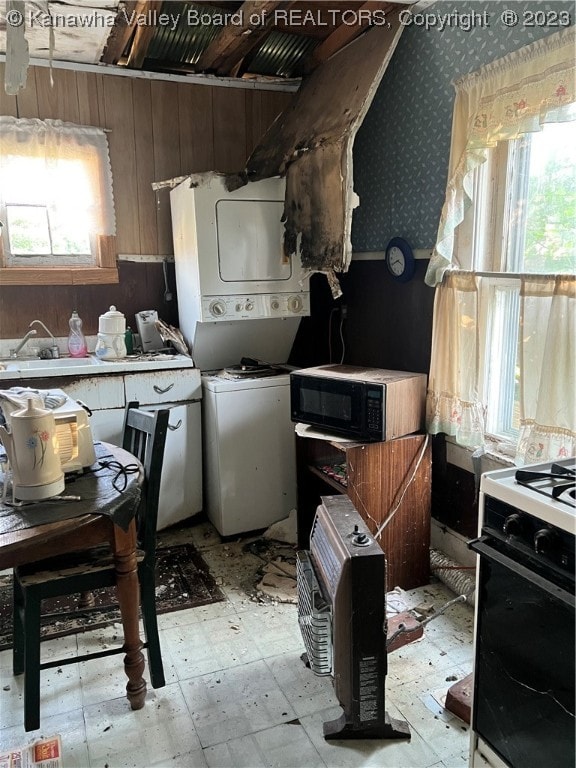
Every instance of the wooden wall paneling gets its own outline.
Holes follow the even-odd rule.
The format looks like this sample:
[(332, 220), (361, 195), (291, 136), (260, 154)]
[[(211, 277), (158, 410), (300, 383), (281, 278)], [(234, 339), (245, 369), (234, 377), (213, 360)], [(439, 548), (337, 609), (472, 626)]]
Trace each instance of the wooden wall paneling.
[(151, 185), (155, 178), (155, 172), (153, 142), (152, 109), (150, 81), (139, 79), (133, 79), (133, 101), (135, 138), (136, 164), (137, 171), (136, 178), (137, 200), (139, 218), (140, 254), (158, 254), (158, 234), (156, 216), (156, 195)]
[(79, 124), (101, 127), (105, 127), (104, 122), (104, 109), (101, 103), (100, 95), (97, 82), (103, 78), (99, 75), (78, 71), (76, 74), (76, 79), (79, 114)]
[(17, 94), (18, 118), (37, 118), (41, 117), (39, 110), (35, 72), (35, 68), (30, 68), (27, 75), (26, 87)]
[(6, 94), (4, 85), (5, 69), (5, 64), (0, 61), (0, 115), (7, 116), (18, 117), (18, 108), (16, 96)]
[[(180, 148), (178, 98), (178, 84), (158, 81), (152, 81), (151, 86), (153, 137), (154, 167), (155, 181), (160, 181), (172, 178), (182, 174)], [(158, 254), (173, 254), (173, 248), (169, 196), (169, 189), (163, 189), (157, 195)]]
[(246, 157), (248, 158), (258, 143), (264, 131), (262, 124), (262, 92), (254, 90), (245, 90), (245, 97), (246, 123)]
[(246, 102), (246, 141), (247, 159), (258, 145), (276, 118), (290, 103), (293, 94), (283, 92), (246, 90), (245, 94)]
[(261, 113), (262, 127), (262, 136), (274, 122), (277, 116), (281, 114), (291, 103), (294, 98), (294, 94), (289, 92), (271, 91), (261, 91), (262, 99)]
[(113, 178), (118, 252), (129, 254), (140, 253), (140, 222), (138, 205), (136, 155), (134, 136), (134, 118), (132, 96), (132, 79), (120, 77), (109, 77), (104, 80), (105, 125), (110, 131), (108, 138)]
[(246, 109), (245, 94), (243, 89), (229, 88), (215, 88), (213, 93), (215, 170), (223, 172), (236, 172), (244, 169), (246, 164)]
[(182, 173), (210, 171), (214, 169), (213, 103), (213, 87), (191, 84), (178, 84), (179, 121), (181, 165)]
[(76, 73), (70, 70), (56, 69), (52, 71), (53, 83), (51, 81), (51, 70), (46, 67), (36, 67), (34, 72), (38, 99), (39, 116), (43, 119), (58, 119), (79, 124), (79, 112), (76, 77)]

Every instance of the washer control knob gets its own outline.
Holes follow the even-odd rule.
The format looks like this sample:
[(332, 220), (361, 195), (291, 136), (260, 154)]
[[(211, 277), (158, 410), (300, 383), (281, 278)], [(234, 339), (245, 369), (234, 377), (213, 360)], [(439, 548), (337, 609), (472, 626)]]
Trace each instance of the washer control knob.
[(287, 304), (289, 311), (296, 313), (297, 312), (301, 311), (303, 305), (301, 297), (297, 296), (290, 296), (288, 300)]
[(209, 306), (209, 310), (212, 315), (217, 317), (222, 316), (226, 313), (226, 307), (225, 303), (221, 300), (213, 300)]

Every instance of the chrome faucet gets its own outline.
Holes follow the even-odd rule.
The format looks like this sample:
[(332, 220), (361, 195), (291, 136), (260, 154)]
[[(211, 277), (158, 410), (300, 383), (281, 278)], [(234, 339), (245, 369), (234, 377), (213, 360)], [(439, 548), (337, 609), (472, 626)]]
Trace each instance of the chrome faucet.
[(48, 334), (52, 338), (52, 343), (50, 347), (44, 347), (40, 349), (40, 357), (44, 359), (54, 359), (59, 358), (59, 348), (56, 343), (55, 338), (51, 331), (47, 327), (41, 320), (34, 320), (29, 324), (29, 328), (36, 324), (40, 325)]
[(10, 358), (16, 358), (21, 350), (24, 346), (31, 336), (37, 335), (37, 331), (34, 329), (28, 331), (20, 342), (15, 348), (10, 350)]

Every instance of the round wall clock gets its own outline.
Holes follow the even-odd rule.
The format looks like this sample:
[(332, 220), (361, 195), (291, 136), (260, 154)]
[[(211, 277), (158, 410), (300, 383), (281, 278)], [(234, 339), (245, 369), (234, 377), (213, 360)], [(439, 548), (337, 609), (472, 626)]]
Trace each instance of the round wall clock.
[(395, 237), (390, 240), (386, 248), (385, 255), (386, 264), (389, 271), (393, 278), (400, 282), (407, 282), (413, 277), (415, 269), (415, 261), (412, 249), (407, 241), (399, 237)]

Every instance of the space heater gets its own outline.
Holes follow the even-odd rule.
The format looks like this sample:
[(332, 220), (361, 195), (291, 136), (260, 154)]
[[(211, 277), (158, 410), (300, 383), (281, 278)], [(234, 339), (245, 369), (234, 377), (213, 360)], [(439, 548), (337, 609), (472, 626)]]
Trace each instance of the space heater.
[(386, 556), (347, 496), (322, 497), (315, 516), (310, 537), (310, 549), (297, 552), (298, 619), (306, 650), (303, 658), (315, 674), (332, 676), (336, 695), (344, 711), (338, 719), (324, 723), (324, 739), (383, 739), (410, 738), (410, 732), (407, 723), (389, 717), (385, 710), (385, 677), (387, 672), (386, 579)]

